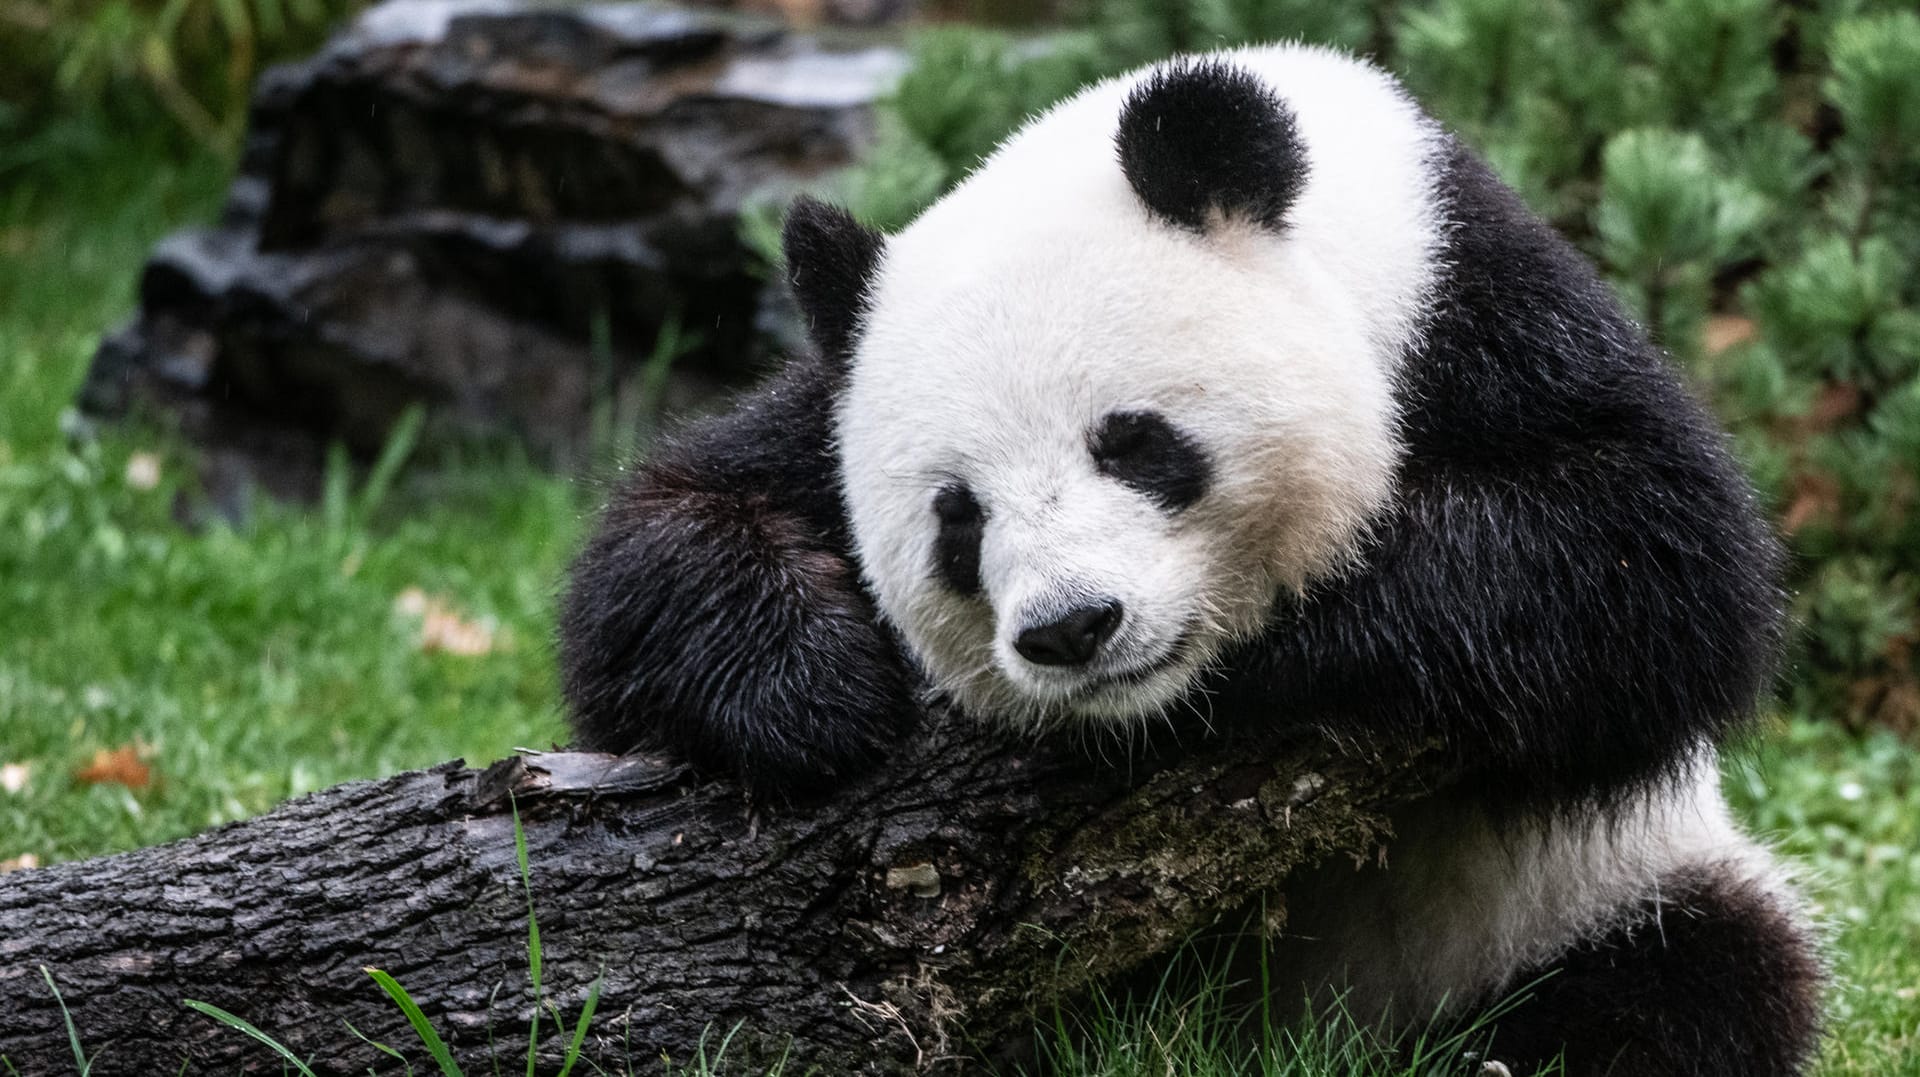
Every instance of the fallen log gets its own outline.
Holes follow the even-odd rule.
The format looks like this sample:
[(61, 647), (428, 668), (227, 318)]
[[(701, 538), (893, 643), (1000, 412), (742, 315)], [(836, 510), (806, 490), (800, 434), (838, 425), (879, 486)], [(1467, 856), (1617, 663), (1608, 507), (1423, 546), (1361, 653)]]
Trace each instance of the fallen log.
[(247, 1018), (327, 1075), (393, 1065), (346, 1027), (409, 1053), (416, 1073), (433, 1069), (402, 1015), (363, 971), (376, 966), (398, 978), (471, 1073), (524, 1056), (536, 1004), (528, 973), (527, 894), (515, 854), (514, 811), (524, 826), (543, 960), (542, 1072), (553, 1073), (564, 1050), (551, 1013), (573, 1020), (597, 977), (602, 986), (585, 1053), (611, 1072), (660, 1072), (662, 1058), (680, 1066), (730, 1033), (728, 1073), (785, 1055), (787, 1073), (951, 1073), (979, 1052), (1030, 1035), (1037, 1012), (1174, 949), (1192, 933), (1256, 903), (1294, 868), (1330, 855), (1370, 855), (1386, 835), (1385, 811), (1422, 788), (1419, 759), (1346, 753), (1325, 744), (1215, 738), (1122, 761), (1064, 745), (1015, 743), (942, 712), (881, 771), (820, 804), (752, 809), (737, 787), (655, 759), (533, 752), (475, 771), (460, 763), (322, 790), (255, 818), (156, 848), (0, 876), (0, 1074), (72, 1072), (67, 1026), (40, 968), (52, 974), (97, 1074), (281, 1072), (282, 1063), (258, 1043), (182, 1005), (200, 999)]

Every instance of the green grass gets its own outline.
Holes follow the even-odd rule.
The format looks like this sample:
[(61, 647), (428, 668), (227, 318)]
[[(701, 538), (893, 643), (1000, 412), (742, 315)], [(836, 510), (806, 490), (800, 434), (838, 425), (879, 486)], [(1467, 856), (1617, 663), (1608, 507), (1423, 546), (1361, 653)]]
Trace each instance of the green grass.
[(1805, 884), (1831, 932), (1837, 984), (1830, 1001), (1830, 1035), (1818, 1072), (1823, 1077), (1912, 1077), (1920, 1074), (1920, 749), (1884, 729), (1860, 737), (1834, 723), (1803, 721), (1788, 724), (1764, 740), (1753, 757), (1728, 764), (1726, 788), (1737, 814), (1805, 869)]
[[(350, 498), (333, 512), (262, 504), (247, 527), (188, 534), (169, 519), (174, 491), (192, 482), (176, 444), (152, 429), (106, 429), (93, 439), (70, 437), (66, 409), (101, 332), (127, 317), (138, 268), (155, 237), (215, 210), (226, 167), (215, 159), (174, 165), (134, 155), (81, 178), (0, 192), (0, 763), (29, 767), (22, 790), (0, 793), (0, 861), (28, 853), (50, 862), (151, 844), (261, 811), (290, 794), (462, 755), (477, 762), (561, 736), (549, 643), (554, 587), (579, 531), (584, 499), (572, 484), (511, 459), (455, 460), (361, 511)], [(1786, 722), (1727, 772), (1737, 810), (1808, 868), (1811, 889), (1832, 926), (1839, 981), (1821, 1077), (1920, 1076), (1920, 750), (1887, 732), (1858, 737), (1830, 723)], [(1429, 1071), (1381, 1061), (1366, 1033), (1336, 1019), (1269, 1034), (1280, 1048), (1257, 1065), (1229, 1039), (1206, 991), (1170, 991), (1144, 1014), (1105, 1010), (1087, 1038), (1053, 1039), (1054, 1075), (1406, 1075)], [(495, 629), (495, 649), (476, 657), (423, 652), (417, 620), (394, 607), (412, 587)], [(70, 776), (98, 751), (138, 742), (155, 772), (150, 788), (79, 784)], [(161, 483), (142, 490), (126, 478), (130, 458), (158, 453)], [(689, 1072), (723, 1074), (725, 1029), (714, 1030), (711, 1059)], [(271, 1034), (273, 1014), (241, 1014)]]
[[(1194, 946), (1180, 953), (1145, 1000), (1122, 1002), (1100, 996), (1041, 1032), (1038, 1066), (1021, 1077), (1470, 1077), (1477, 1074), (1498, 1016), (1525, 998), (1523, 992), (1467, 1020), (1436, 1021), (1395, 1047), (1379, 1030), (1354, 1018), (1338, 1000), (1310, 1016), (1293, 1018), (1246, 1001), (1246, 991), (1227, 981), (1219, 970), (1231, 963), (1232, 955)], [(1529, 1077), (1558, 1077), (1557, 1065)], [(1270, 973), (1261, 962), (1260, 983), (1270, 982)]]
[[(136, 156), (88, 176), (0, 194), (0, 575), (0, 763), (29, 767), (24, 789), (0, 795), (0, 860), (31, 853), (46, 862), (151, 844), (262, 811), (291, 794), (460, 756), (481, 763), (561, 736), (549, 642), (554, 589), (580, 525), (581, 499), (572, 484), (511, 460), (461, 463), (397, 491), (371, 512), (306, 510), (262, 503), (247, 526), (186, 533), (169, 516), (175, 491), (195, 481), (176, 443), (159, 431), (106, 429), (96, 440), (69, 438), (69, 403), (100, 335), (130, 313), (137, 272), (152, 241), (170, 228), (211, 215), (226, 176), (220, 160), (176, 166)], [(494, 649), (477, 657), (427, 652), (419, 645), (420, 619), (395, 610), (407, 589), (416, 587), (472, 623), (493, 625)], [(153, 771), (149, 788), (78, 784), (70, 776), (98, 751), (138, 743)], [(161, 482), (149, 490), (128, 481), (128, 461), (136, 454), (158, 454)]]

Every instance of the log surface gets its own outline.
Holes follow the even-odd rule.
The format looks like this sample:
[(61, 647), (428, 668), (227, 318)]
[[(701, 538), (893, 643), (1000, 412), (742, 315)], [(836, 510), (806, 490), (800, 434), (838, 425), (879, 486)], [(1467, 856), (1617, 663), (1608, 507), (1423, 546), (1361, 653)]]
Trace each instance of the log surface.
[[(527, 897), (514, 853), (514, 805), (526, 829), (548, 1000), (571, 1023), (596, 976), (605, 977), (587, 1054), (614, 1073), (685, 1064), (734, 1030), (728, 1060), (753, 1063), (787, 1055), (787, 1073), (949, 1073), (976, 1052), (1027, 1034), (1035, 1012), (1175, 948), (1190, 934), (1256, 902), (1297, 867), (1332, 854), (1369, 856), (1386, 835), (1385, 811), (1424, 788), (1419, 759), (1351, 755), (1322, 744), (1206, 739), (1183, 750), (1123, 760), (1056, 745), (1011, 742), (941, 713), (882, 770), (823, 803), (752, 810), (738, 788), (653, 759), (536, 752), (477, 771), (456, 763), (312, 793), (263, 816), (159, 847), (0, 877), (0, 1055), (23, 1077), (74, 1071), (65, 1025), (40, 967), (58, 984), (97, 1074), (281, 1072), (280, 1062), (252, 1040), (182, 1006), (198, 998), (250, 1019), (326, 1074), (398, 1069), (348, 1031), (347, 1024), (408, 1054), (417, 1073), (434, 1070), (417, 1039), (363, 969), (384, 968), (405, 986), (471, 1073), (524, 1057), (533, 1004), (527, 957)], [(542, 1052), (552, 1064), (564, 1046), (542, 1019)]]

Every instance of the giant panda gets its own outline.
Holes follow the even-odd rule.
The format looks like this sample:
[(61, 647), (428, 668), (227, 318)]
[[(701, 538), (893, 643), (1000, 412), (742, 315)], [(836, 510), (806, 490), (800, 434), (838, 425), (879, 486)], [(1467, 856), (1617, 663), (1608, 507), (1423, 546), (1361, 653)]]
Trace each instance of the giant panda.
[(1194, 713), (1209, 725), (1293, 723), (1359, 744), (1438, 737), (1460, 778), (1400, 815), (1383, 863), (1330, 865), (1292, 883), (1275, 967), (1375, 1020), (1458, 1011), (1526, 989), (1496, 1030), (1492, 1055), (1520, 1074), (1564, 1053), (1568, 1074), (1755, 1076), (1801, 1073), (1817, 1039), (1823, 967), (1806, 911), (1779, 864), (1731, 821), (1717, 788), (1716, 746), (1752, 720), (1782, 637), (1781, 553), (1720, 431), (1584, 260), (1380, 69), (1333, 51), (1285, 45), (1178, 59), (1096, 85), (1033, 120), (899, 234), (881, 235), (821, 202), (798, 201), (784, 225), (787, 274), (815, 347), (727, 413), (692, 426), (623, 479), (574, 568), (560, 618), (563, 687), (582, 746), (667, 750), (780, 795), (832, 787), (871, 766), (907, 728), (918, 696), (945, 696), (971, 717), (1034, 733), (1124, 729)]

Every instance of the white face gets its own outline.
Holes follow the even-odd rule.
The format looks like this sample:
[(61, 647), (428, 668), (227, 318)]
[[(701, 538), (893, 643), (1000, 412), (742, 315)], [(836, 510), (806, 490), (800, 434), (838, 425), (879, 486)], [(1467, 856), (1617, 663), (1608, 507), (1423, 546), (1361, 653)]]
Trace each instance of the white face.
[[(1390, 384), (1395, 360), (1412, 317), (1356, 298), (1350, 244), (1327, 256), (1304, 227), (1278, 234), (1226, 221), (1203, 237), (1149, 219), (1110, 156), (1111, 111), (1091, 151), (1056, 131), (1044, 156), (1017, 141), (887, 246), (837, 416), (845, 492), (858, 553), (882, 612), (902, 633), (934, 684), (971, 712), (1030, 726), (1076, 719), (1125, 720), (1153, 717), (1175, 703), (1230, 643), (1259, 631), (1278, 596), (1350, 566), (1362, 548), (1367, 524), (1390, 499), (1398, 452)], [(1082, 127), (1101, 123), (1083, 97), (1039, 123), (1043, 127), (1080, 108)], [(1311, 184), (1295, 213), (1313, 213)]]

